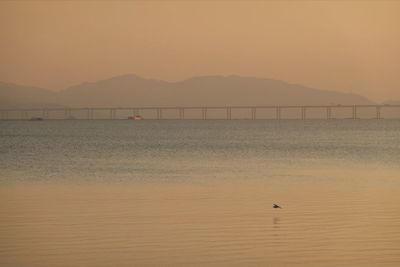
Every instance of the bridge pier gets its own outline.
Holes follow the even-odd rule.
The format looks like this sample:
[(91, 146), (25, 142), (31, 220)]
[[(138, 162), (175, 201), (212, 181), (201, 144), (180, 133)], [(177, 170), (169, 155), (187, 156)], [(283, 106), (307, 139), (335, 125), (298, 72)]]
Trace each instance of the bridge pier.
[(157, 120), (161, 120), (162, 118), (162, 109), (161, 108), (157, 108)]
[(381, 119), (381, 107), (377, 106), (376, 107), (376, 119)]
[(282, 107), (278, 106), (276, 108), (276, 119), (279, 120), (281, 119), (281, 108)]
[(332, 118), (331, 116), (332, 112), (332, 108), (331, 107), (327, 107), (326, 110), (326, 116), (327, 120), (333, 119)]
[(227, 120), (231, 120), (232, 118), (231, 113), (232, 115), (231, 111), (231, 107), (227, 107), (226, 110), (226, 116)]
[(203, 107), (202, 110), (202, 119), (205, 120), (207, 119), (207, 108)]
[(43, 119), (48, 119), (49, 115), (49, 111), (47, 109), (43, 109), (42, 111), (42, 115)]
[(302, 120), (305, 120), (306, 118), (306, 107), (304, 106), (302, 107), (301, 108), (301, 112)]
[(111, 108), (110, 111), (110, 119), (114, 120), (115, 118), (116, 120), (116, 109), (115, 108)]
[(352, 108), (352, 117), (354, 120), (357, 119), (357, 108), (355, 104)]
[(256, 118), (256, 107), (252, 107), (254, 108), (251, 108), (251, 116), (252, 120), (255, 120)]
[(179, 119), (183, 120), (184, 118), (184, 108), (179, 108)]

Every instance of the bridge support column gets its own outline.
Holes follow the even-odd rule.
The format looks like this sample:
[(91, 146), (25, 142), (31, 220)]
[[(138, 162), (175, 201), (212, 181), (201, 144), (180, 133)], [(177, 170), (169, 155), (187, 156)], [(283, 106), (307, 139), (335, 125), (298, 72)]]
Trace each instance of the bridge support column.
[(277, 106), (279, 107), (276, 107), (276, 119), (279, 120), (281, 119), (281, 107)]
[(326, 110), (326, 116), (327, 120), (330, 120), (331, 118), (332, 111), (331, 107), (327, 107)]
[(302, 120), (305, 120), (306, 118), (306, 107), (302, 106), (304, 107), (301, 107), (301, 112)]
[(226, 114), (227, 120), (231, 120), (232, 119), (231, 112), (231, 107), (227, 107), (226, 110)]
[(162, 118), (162, 109), (161, 108), (157, 108), (157, 120), (163, 119)]
[(381, 119), (381, 107), (380, 106), (376, 106), (376, 119)]
[(42, 117), (45, 119), (49, 118), (48, 117), (48, 110), (47, 109), (43, 109), (42, 113)]
[(203, 107), (205, 108), (202, 108), (202, 119), (205, 120), (207, 119), (207, 108)]
[(252, 120), (255, 120), (256, 118), (256, 108), (254, 107), (252, 108), (251, 109), (251, 116)]
[(110, 119), (113, 120), (116, 118), (116, 109), (112, 108), (110, 110)]
[(184, 118), (184, 108), (179, 108), (179, 119), (183, 120)]
[(87, 110), (88, 114), (88, 119), (92, 120), (93, 118), (94, 120), (94, 109), (92, 108), (88, 108), (88, 112)]
[(354, 120), (357, 119), (357, 108), (355, 104), (352, 108), (352, 117)]

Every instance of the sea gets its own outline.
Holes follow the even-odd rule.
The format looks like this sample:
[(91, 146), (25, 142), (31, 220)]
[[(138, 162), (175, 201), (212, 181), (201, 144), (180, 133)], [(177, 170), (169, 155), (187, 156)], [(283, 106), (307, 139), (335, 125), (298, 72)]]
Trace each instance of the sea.
[[(76, 120), (0, 121), (0, 266), (246, 266), (400, 266), (400, 120), (383, 119), (347, 120), (337, 120), (108, 120)], [(277, 203), (281, 208), (272, 208)]]

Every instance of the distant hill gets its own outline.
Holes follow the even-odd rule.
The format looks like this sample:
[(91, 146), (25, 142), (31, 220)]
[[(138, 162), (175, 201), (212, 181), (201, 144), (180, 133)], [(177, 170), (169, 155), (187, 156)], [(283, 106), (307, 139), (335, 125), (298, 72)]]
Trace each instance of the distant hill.
[(8, 83), (0, 82), (0, 107), (5, 108), (21, 108), (44, 107), (48, 107), (57, 106), (57, 94), (47, 90), (40, 88), (36, 87), (24, 86)]
[(180, 82), (169, 82), (151, 79), (147, 79), (134, 75), (124, 75), (94, 82), (88, 82), (67, 88), (59, 92), (51, 92), (40, 88), (20, 86), (11, 84), (0, 83), (0, 107), (37, 105), (81, 107), (85, 106), (92, 107), (105, 106), (103, 107), (164, 106), (220, 106), (230, 105), (234, 106), (249, 105), (288, 105), (351, 104), (374, 104), (371, 100), (359, 95), (332, 91), (321, 90), (275, 80), (251, 77), (231, 76), (210, 76), (194, 77)]
[(390, 105), (400, 105), (400, 100), (390, 100), (383, 102), (383, 104)]

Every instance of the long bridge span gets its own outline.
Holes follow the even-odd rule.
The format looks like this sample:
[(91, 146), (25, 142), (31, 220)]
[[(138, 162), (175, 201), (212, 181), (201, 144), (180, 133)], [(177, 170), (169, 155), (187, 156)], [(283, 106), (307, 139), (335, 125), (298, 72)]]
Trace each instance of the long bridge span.
[(56, 119), (63, 120), (84, 119), (88, 120), (103, 119), (127, 119), (139, 116), (145, 119), (153, 119), (157, 120), (172, 119), (198, 119), (202, 120), (217, 119), (224, 119), (228, 120), (237, 119), (272, 119), (276, 120), (289, 119), (299, 119), (303, 120), (312, 119), (380, 119), (391, 118), (400, 119), (400, 105), (293, 105), (283, 105), (279, 106), (221, 106), (153, 107), (91, 107), (69, 108), (41, 108), (19, 109), (0, 109), (0, 120), (24, 120), (41, 119), (45, 120)]

